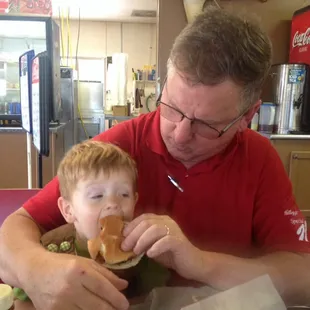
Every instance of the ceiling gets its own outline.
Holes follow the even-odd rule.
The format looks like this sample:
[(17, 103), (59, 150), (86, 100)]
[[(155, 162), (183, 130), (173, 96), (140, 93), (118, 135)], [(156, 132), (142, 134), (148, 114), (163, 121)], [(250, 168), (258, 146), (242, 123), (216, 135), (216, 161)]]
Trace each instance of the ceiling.
[[(80, 10), (80, 15), (81, 19), (92, 20), (123, 21), (124, 22), (133, 22), (156, 23), (156, 17), (151, 17), (131, 16), (133, 11), (133, 10), (146, 11), (154, 11), (149, 13), (157, 14), (157, 0), (52, 0), (53, 11), (53, 15), (58, 18), (60, 10), (66, 16), (68, 11), (68, 7), (70, 7), (70, 18), (74, 19), (78, 19)], [(144, 14), (148, 12), (140, 12)]]
[[(135, 10), (157, 12), (157, 0), (52, 0), (53, 14), (57, 19), (59, 16), (59, 9), (60, 7), (64, 17), (67, 15), (68, 7), (70, 7), (70, 19), (78, 19), (80, 10), (81, 19), (88, 20), (100, 20), (147, 23), (156, 23), (156, 17), (132, 17), (132, 11)], [(45, 24), (41, 22), (36, 22), (10, 21), (0, 20), (0, 37), (16, 37), (39, 38), (45, 38)], [(1, 48), (1, 41), (0, 43), (0, 50)]]

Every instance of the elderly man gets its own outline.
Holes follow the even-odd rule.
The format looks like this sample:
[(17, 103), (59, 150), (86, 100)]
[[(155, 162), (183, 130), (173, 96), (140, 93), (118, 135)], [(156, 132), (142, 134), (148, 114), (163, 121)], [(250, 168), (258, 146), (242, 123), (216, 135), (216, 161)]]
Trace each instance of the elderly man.
[[(289, 302), (305, 303), (309, 301), (308, 291), (310, 286), (309, 245), (306, 236), (302, 237), (297, 234), (300, 225), (306, 226), (294, 199), (290, 182), (278, 156), (268, 140), (246, 127), (260, 105), (260, 92), (271, 64), (271, 46), (267, 37), (258, 26), (251, 22), (221, 10), (208, 9), (192, 23), (187, 26), (175, 40), (168, 63), (168, 75), (159, 100), (159, 107), (156, 111), (121, 124), (99, 135), (94, 139), (115, 143), (130, 153), (137, 162), (139, 177), (139, 199), (136, 211), (137, 217), (125, 228), (123, 249), (133, 249), (137, 253), (143, 252), (173, 270), (182, 278), (199, 282), (223, 290), (263, 274), (269, 274), (281, 295)], [(1, 229), (0, 252), (0, 277), (6, 282), (25, 289), (38, 309), (128, 309), (128, 302), (120, 291), (128, 284), (89, 259), (47, 252), (39, 244), (41, 233), (65, 223), (56, 205), (59, 195), (58, 181), (54, 178), (42, 191), (6, 220)]]

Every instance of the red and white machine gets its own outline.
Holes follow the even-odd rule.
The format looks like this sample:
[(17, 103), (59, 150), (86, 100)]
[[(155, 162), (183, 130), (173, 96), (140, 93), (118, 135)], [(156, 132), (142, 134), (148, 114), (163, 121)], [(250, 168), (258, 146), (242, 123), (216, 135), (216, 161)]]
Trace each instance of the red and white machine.
[[(290, 47), (289, 62), (291, 64), (301, 64), (305, 65), (305, 82), (302, 91), (299, 93), (303, 96), (298, 97), (301, 104), (300, 126), (302, 131), (309, 133), (310, 131), (310, 5), (299, 10), (295, 11), (292, 18), (291, 29)], [(292, 74), (288, 77), (295, 77), (297, 74)], [(288, 87), (293, 86), (289, 81)], [(293, 104), (297, 103), (294, 100)]]
[(0, 0), (0, 13), (8, 13), (9, 9), (9, 0)]
[(289, 58), (289, 63), (304, 63), (310, 65), (310, 6), (301, 9), (294, 12), (291, 25), (290, 51)]

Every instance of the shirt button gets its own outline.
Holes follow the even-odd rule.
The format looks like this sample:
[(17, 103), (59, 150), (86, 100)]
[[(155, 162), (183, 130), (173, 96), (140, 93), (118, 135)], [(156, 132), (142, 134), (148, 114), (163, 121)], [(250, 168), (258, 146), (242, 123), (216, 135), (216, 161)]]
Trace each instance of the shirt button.
[(185, 178), (188, 178), (189, 177), (188, 173), (186, 176), (185, 174)]

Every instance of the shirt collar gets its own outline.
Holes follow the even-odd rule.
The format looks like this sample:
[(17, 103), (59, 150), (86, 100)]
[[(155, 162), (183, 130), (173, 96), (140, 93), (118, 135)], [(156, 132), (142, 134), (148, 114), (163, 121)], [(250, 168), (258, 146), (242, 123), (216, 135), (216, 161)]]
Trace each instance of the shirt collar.
[(146, 141), (148, 148), (152, 151), (160, 155), (164, 156), (168, 156), (170, 155), (167, 150), (165, 145), (162, 139), (160, 131), (160, 107), (158, 107), (156, 111), (154, 113), (153, 120), (147, 128)]

